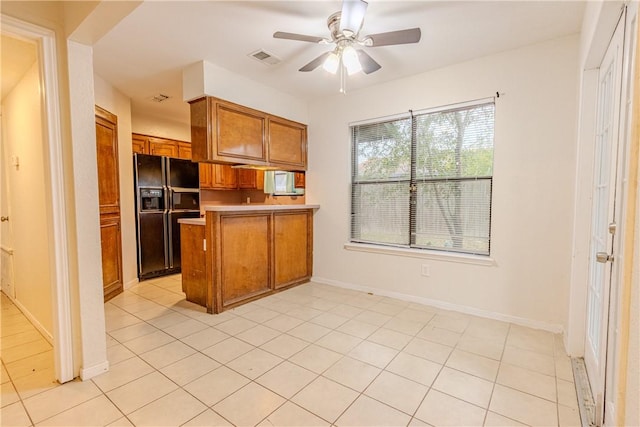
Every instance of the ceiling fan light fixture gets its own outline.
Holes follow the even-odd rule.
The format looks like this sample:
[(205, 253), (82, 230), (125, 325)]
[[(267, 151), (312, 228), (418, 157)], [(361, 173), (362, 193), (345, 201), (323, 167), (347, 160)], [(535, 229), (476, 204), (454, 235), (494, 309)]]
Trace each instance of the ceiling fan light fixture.
[(365, 14), (368, 4), (365, 0), (344, 0), (340, 21), (340, 29), (343, 34), (348, 37), (358, 34), (362, 26)]
[(348, 46), (343, 49), (342, 54), (342, 60), (343, 64), (347, 70), (348, 74), (351, 75), (356, 73), (362, 71), (362, 66), (359, 60), (358, 55), (355, 49), (351, 46)]
[(340, 64), (340, 59), (336, 53), (332, 52), (326, 59), (323, 64), (323, 69), (328, 72), (332, 74), (336, 74), (339, 66)]

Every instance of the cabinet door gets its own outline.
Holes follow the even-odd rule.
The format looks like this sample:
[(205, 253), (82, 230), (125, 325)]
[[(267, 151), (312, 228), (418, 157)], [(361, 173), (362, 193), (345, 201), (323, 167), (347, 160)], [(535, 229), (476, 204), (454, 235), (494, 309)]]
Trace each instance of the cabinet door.
[(273, 213), (274, 229), (274, 288), (278, 288), (308, 280), (311, 276), (311, 217), (308, 211), (289, 213)]
[(121, 262), (122, 258), (121, 245), (121, 233), (120, 220), (119, 216), (101, 216), (100, 223), (103, 282), (103, 291), (105, 301), (122, 292), (123, 288), (122, 275), (122, 267)]
[(180, 224), (181, 230), (180, 236), (181, 246), (181, 261), (182, 283), (182, 289), (185, 294), (188, 301), (204, 306), (207, 304), (207, 285), (205, 267), (206, 262), (204, 249), (205, 227), (200, 225)]
[(205, 163), (200, 163), (200, 187), (203, 189), (214, 189), (218, 190), (231, 189), (237, 189), (237, 180), (236, 169), (234, 169), (229, 165)]
[(220, 221), (220, 232), (219, 243), (220, 247), (219, 274), (221, 286), (221, 308), (271, 291), (270, 280), (270, 244), (271, 239), (270, 214), (266, 214), (221, 216)]
[(230, 165), (214, 164), (214, 176), (213, 185), (215, 188), (226, 189), (237, 189), (237, 176), (236, 169), (233, 169)]
[(122, 267), (121, 232), (118, 153), (117, 122), (117, 117), (108, 111), (96, 106), (95, 120), (97, 157), (99, 209), (100, 215), (101, 249), (101, 256), (103, 276), (103, 292), (105, 302), (123, 291)]
[(200, 175), (200, 185), (201, 189), (211, 189), (212, 185), (213, 167), (215, 165), (204, 163), (200, 163), (199, 171)]
[(192, 156), (191, 144), (189, 143), (183, 142), (179, 142), (177, 143), (178, 147), (178, 158), (182, 159), (191, 160)]
[(299, 123), (276, 117), (269, 116), (269, 162), (272, 164), (277, 164), (289, 169), (294, 168), (306, 170), (307, 160), (307, 137), (306, 126)]
[(149, 149), (148, 138), (142, 135), (132, 134), (132, 152), (140, 154), (149, 154)]
[(214, 157), (228, 161), (239, 163), (245, 160), (266, 162), (266, 117), (264, 113), (234, 104), (216, 100), (215, 104), (213, 126), (215, 130)]
[(256, 170), (246, 169), (237, 169), (238, 184), (238, 188), (243, 189), (257, 189), (256, 176)]
[(178, 157), (178, 146), (177, 142), (152, 138), (150, 138), (149, 143), (149, 148), (150, 154), (160, 156), (174, 157)]

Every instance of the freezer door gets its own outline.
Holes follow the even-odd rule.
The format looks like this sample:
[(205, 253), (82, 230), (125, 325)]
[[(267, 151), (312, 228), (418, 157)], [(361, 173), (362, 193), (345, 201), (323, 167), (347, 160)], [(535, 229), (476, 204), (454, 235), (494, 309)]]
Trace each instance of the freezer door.
[(167, 187), (199, 189), (199, 164), (188, 160), (172, 158), (166, 158), (167, 180)]
[(145, 187), (161, 187), (166, 186), (163, 157), (141, 154), (134, 154), (135, 177), (136, 188)]
[(154, 273), (161, 272), (168, 268), (168, 248), (166, 242), (168, 241), (167, 230), (167, 217), (165, 213), (161, 212), (142, 212), (138, 214), (138, 257), (139, 277), (142, 278), (155, 275)]
[(185, 218), (200, 218), (200, 211), (196, 211), (194, 212), (171, 212), (168, 214), (170, 227), (169, 228), (169, 264), (171, 269), (180, 268), (181, 264), (181, 253), (180, 246), (181, 248), (180, 235), (180, 224), (178, 223), (178, 219)]

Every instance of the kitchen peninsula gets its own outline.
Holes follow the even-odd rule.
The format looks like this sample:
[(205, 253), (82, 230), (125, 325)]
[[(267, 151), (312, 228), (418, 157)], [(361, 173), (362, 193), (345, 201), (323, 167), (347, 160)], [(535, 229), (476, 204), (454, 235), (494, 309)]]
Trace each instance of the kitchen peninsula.
[(217, 313), (296, 285), (309, 281), (312, 275), (313, 213), (320, 206), (301, 204), (285, 205), (247, 204), (243, 205), (213, 205), (205, 207), (205, 218), (181, 220), (182, 281), (187, 300), (206, 306), (208, 313)]

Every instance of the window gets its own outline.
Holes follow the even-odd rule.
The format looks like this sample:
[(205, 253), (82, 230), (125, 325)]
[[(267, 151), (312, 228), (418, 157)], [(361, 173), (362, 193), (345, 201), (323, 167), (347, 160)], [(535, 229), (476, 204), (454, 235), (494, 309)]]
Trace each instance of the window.
[(494, 102), (461, 105), (423, 112), (383, 121), (352, 126), (352, 183), (351, 242), (357, 242), (488, 255), (490, 248), (490, 228), (494, 127)]

